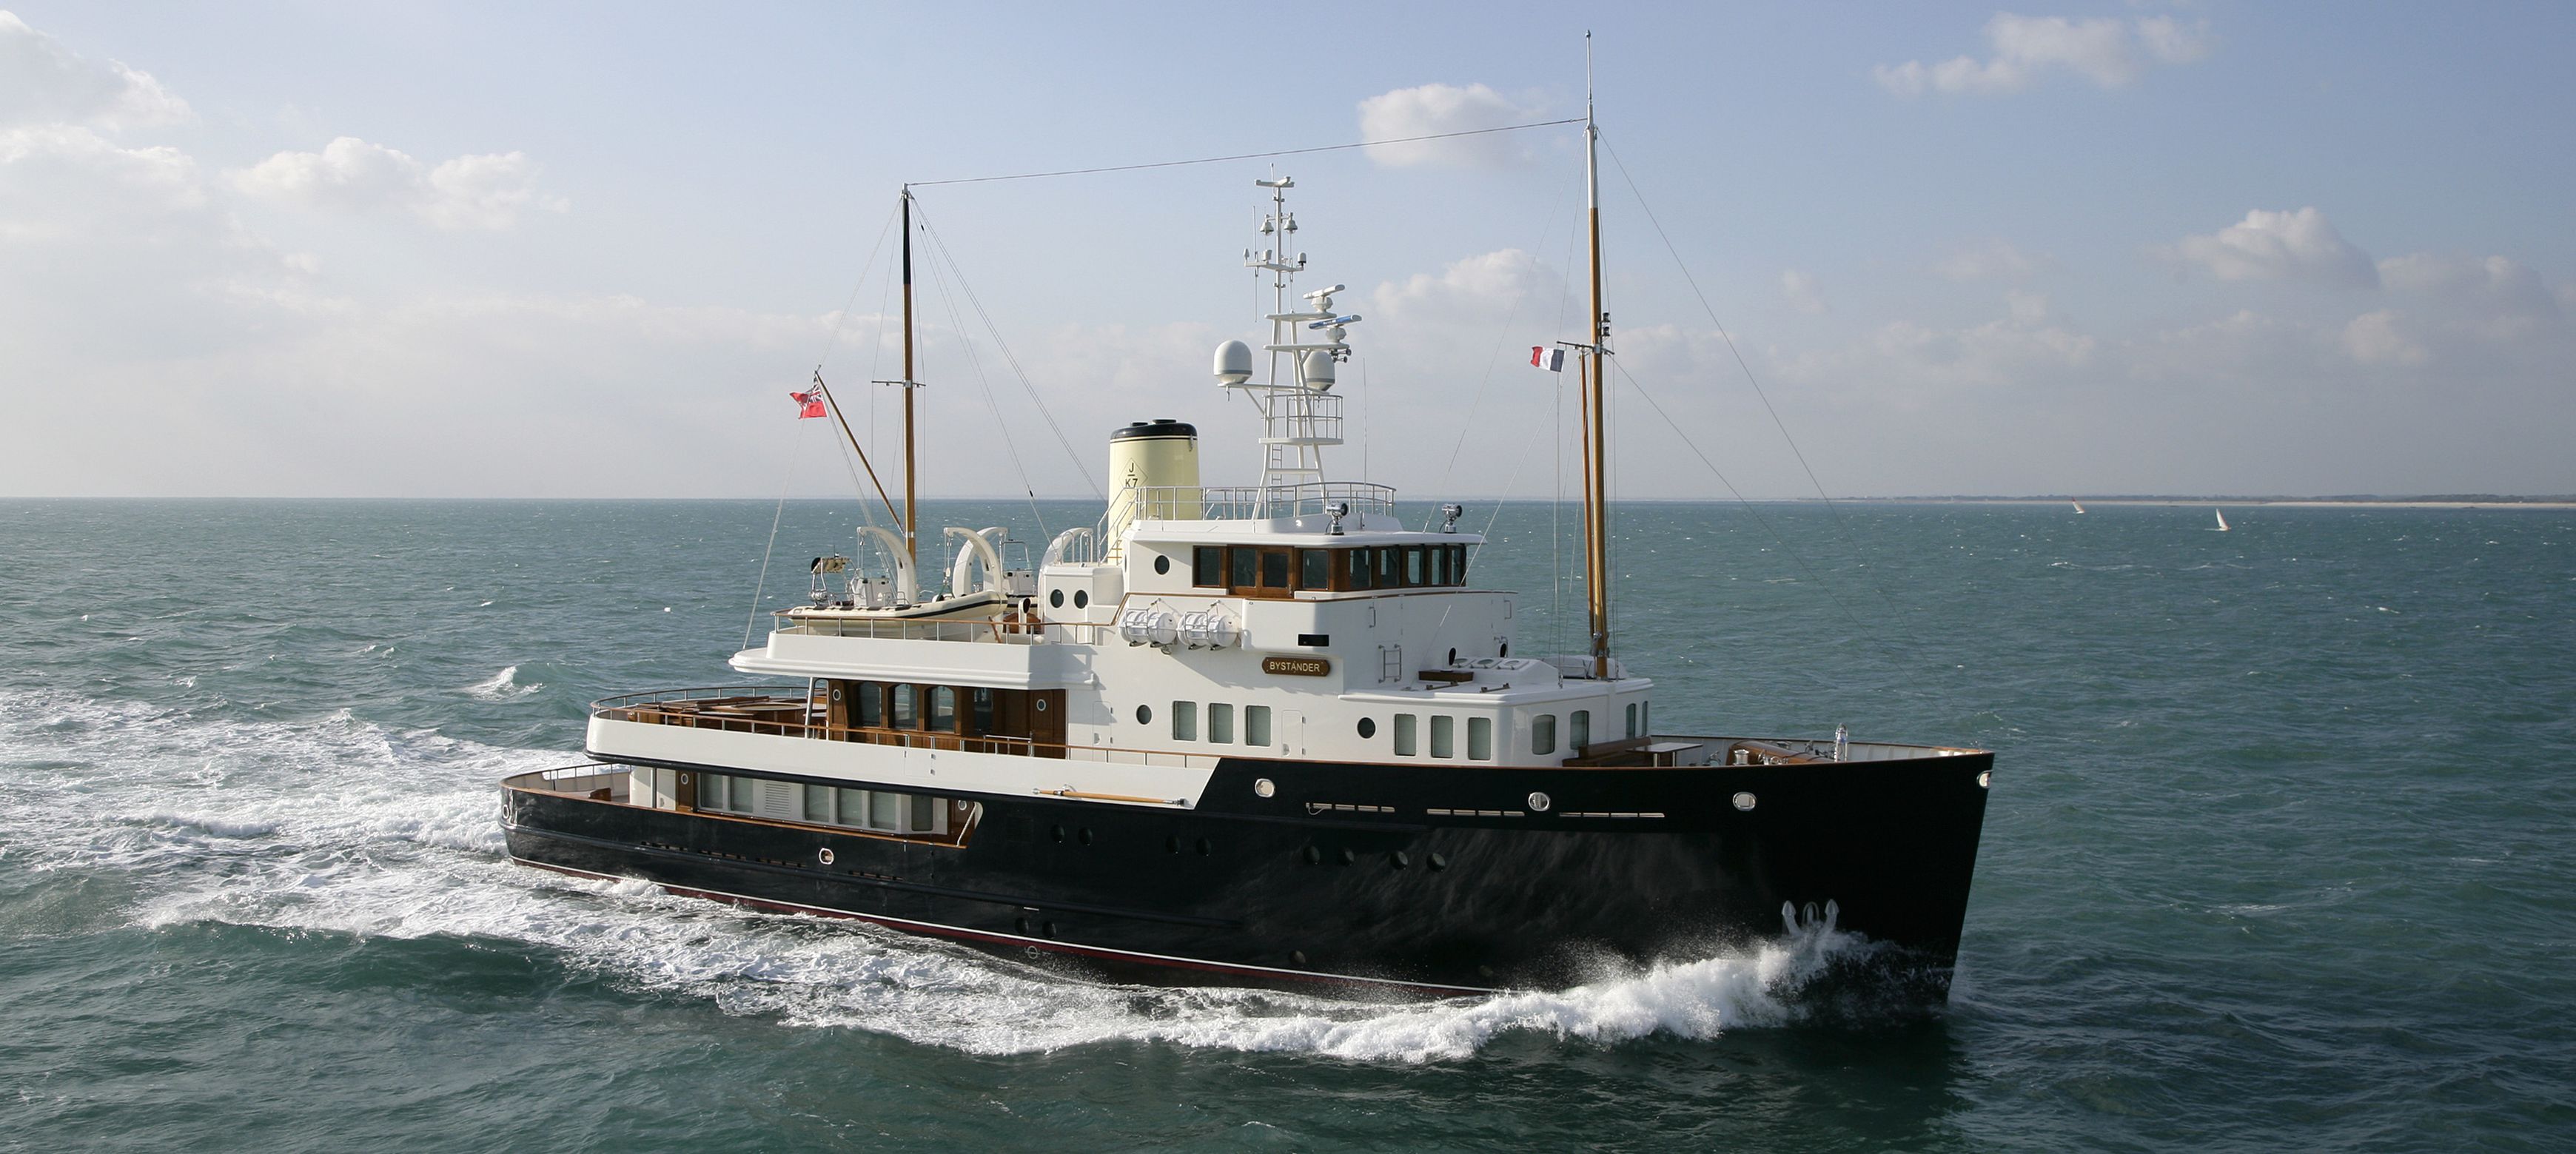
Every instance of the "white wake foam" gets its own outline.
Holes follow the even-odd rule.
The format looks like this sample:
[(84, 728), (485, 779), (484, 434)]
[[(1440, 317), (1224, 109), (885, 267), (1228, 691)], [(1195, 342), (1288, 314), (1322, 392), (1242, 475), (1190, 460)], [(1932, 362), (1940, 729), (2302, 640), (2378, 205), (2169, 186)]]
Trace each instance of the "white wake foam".
[(1462, 1059), (1508, 1033), (1533, 1033), (1594, 1045), (1664, 1034), (1693, 1038), (1796, 1020), (1790, 993), (1864, 942), (1822, 925), (1746, 951), (1619, 976), (1571, 989), (1386, 1005), (1263, 991), (1122, 986), (1080, 981), (951, 945), (848, 922), (762, 914), (666, 895), (645, 883), (585, 882), (508, 862), (498, 821), (498, 778), (567, 760), (559, 751), (497, 749), (421, 731), (394, 731), (340, 713), (312, 721), (226, 720), (60, 694), (0, 694), (0, 839), (34, 868), (128, 872), (144, 896), (120, 917), (146, 928), (203, 921), (405, 939), (448, 936), (521, 942), (638, 988), (678, 992), (791, 1025), (859, 1029), (975, 1053), (1010, 1054), (1124, 1041), (1408, 1062)]
[(471, 696), (488, 701), (504, 701), (524, 697), (540, 691), (544, 683), (519, 684), (516, 680), (519, 668), (516, 664), (504, 668), (492, 677), (465, 688), (464, 692)]

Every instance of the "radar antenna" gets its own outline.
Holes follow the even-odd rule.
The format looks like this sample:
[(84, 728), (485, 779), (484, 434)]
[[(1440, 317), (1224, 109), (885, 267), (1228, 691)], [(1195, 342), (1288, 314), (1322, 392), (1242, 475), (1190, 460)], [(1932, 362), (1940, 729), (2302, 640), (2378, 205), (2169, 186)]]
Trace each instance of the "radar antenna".
[[(1254, 183), (1270, 191), (1271, 207), (1261, 224), (1262, 247), (1245, 251), (1246, 266), (1270, 273), (1274, 298), (1271, 341), (1263, 347), (1272, 357), (1267, 381), (1252, 381), (1248, 372), (1219, 371), (1224, 387), (1242, 390), (1262, 415), (1265, 456), (1261, 488), (1262, 515), (1294, 514), (1301, 488), (1323, 484), (1322, 448), (1343, 443), (1342, 399), (1332, 392), (1338, 365), (1348, 360), (1347, 328), (1363, 318), (1336, 310), (1333, 297), (1348, 290), (1341, 283), (1291, 297), (1294, 277), (1306, 267), (1307, 257), (1291, 245), (1299, 223), (1285, 205), (1285, 192), (1294, 186), (1293, 178), (1274, 175)], [(1320, 334), (1320, 343), (1300, 338)]]

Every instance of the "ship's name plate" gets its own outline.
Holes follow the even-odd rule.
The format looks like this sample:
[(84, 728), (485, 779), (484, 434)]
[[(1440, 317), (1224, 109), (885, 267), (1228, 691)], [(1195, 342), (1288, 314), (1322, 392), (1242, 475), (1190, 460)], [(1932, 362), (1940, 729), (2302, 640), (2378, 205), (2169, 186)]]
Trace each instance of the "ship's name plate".
[(1317, 657), (1279, 656), (1266, 656), (1261, 664), (1263, 672), (1276, 675), (1311, 676), (1327, 676), (1331, 671), (1330, 659)]

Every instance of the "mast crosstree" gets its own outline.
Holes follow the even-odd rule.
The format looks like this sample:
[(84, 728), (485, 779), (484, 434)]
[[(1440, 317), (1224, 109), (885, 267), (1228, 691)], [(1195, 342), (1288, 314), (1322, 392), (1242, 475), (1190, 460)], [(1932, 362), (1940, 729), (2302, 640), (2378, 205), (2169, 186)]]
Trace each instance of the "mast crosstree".
[[(1292, 177), (1271, 177), (1254, 182), (1271, 191), (1271, 209), (1262, 222), (1263, 247), (1245, 251), (1246, 266), (1270, 273), (1273, 293), (1272, 334), (1264, 348), (1272, 357), (1267, 381), (1252, 381), (1248, 355), (1240, 365), (1226, 364), (1227, 349), (1220, 349), (1217, 372), (1227, 388), (1242, 389), (1263, 416), (1264, 461), (1261, 488), (1264, 511), (1293, 515), (1298, 492), (1324, 483), (1322, 448), (1343, 443), (1342, 399), (1331, 392), (1338, 365), (1348, 360), (1347, 327), (1363, 318), (1337, 312), (1333, 296), (1347, 290), (1341, 283), (1301, 294), (1302, 309), (1292, 304), (1292, 282), (1308, 261), (1290, 243), (1298, 227), (1294, 214), (1285, 208), (1286, 191), (1295, 185)], [(1321, 334), (1322, 342), (1303, 339), (1306, 334)], [(1268, 509), (1275, 502), (1285, 503), (1283, 509)]]

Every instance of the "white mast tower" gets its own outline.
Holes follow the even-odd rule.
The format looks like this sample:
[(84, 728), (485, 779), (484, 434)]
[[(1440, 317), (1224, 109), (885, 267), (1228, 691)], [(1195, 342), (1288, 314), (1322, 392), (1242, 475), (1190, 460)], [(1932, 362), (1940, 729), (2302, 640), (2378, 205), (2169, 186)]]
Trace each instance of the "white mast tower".
[[(1285, 206), (1285, 191), (1295, 185), (1292, 177), (1256, 180), (1257, 185), (1271, 190), (1272, 207), (1262, 224), (1263, 248), (1245, 251), (1246, 266), (1271, 273), (1274, 297), (1271, 341), (1263, 347), (1273, 356), (1268, 381), (1253, 382), (1250, 349), (1240, 341), (1229, 341), (1218, 350), (1216, 372), (1223, 387), (1243, 390), (1263, 416), (1264, 467), (1256, 516), (1295, 516), (1300, 493), (1312, 498), (1323, 493), (1322, 447), (1343, 444), (1342, 398), (1331, 393), (1338, 364), (1348, 360), (1347, 326), (1363, 318), (1336, 313), (1333, 296), (1347, 290), (1341, 283), (1302, 294), (1303, 311), (1289, 305), (1292, 280), (1307, 264), (1304, 253), (1292, 253), (1290, 242), (1299, 225)], [(1320, 344), (1299, 339), (1306, 334), (1321, 335)]]

